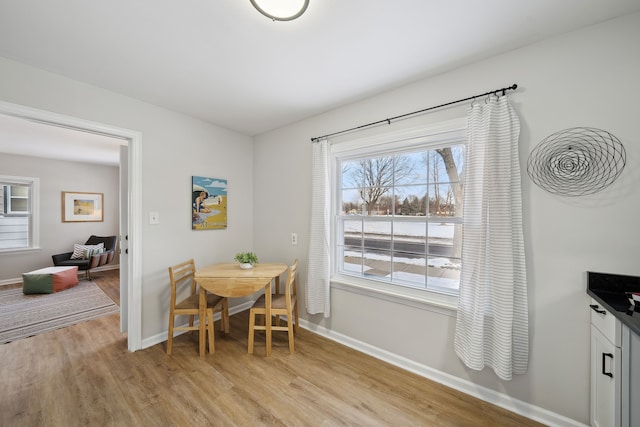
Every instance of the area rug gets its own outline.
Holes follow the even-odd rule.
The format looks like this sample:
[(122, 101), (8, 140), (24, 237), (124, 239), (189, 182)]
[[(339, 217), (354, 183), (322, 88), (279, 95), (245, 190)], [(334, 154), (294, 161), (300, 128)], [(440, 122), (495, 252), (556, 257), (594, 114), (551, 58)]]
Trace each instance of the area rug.
[(0, 344), (4, 344), (9, 342), (65, 327), (84, 321), (119, 312), (119, 308), (93, 281), (83, 281), (75, 287), (52, 294), (24, 295), (21, 287), (0, 291)]

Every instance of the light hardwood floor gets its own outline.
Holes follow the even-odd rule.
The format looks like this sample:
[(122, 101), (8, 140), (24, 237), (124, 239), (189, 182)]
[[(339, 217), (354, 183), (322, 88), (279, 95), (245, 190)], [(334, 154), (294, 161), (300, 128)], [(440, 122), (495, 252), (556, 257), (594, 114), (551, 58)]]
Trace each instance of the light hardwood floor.
[[(302, 329), (296, 336), (296, 354), (289, 355), (286, 334), (274, 334), (273, 356), (269, 358), (264, 357), (264, 337), (258, 334), (254, 356), (247, 354), (248, 314), (242, 313), (231, 317), (231, 331), (227, 336), (216, 330), (216, 354), (198, 358), (197, 334), (186, 334), (176, 338), (172, 356), (166, 356), (164, 343), (133, 353), (127, 351), (126, 337), (118, 333), (119, 315), (113, 315), (0, 346), (0, 426), (256, 426), (267, 425), (290, 426), (536, 426), (540, 424), (375, 359)], [(116, 270), (94, 274), (95, 281), (117, 302), (119, 293)]]

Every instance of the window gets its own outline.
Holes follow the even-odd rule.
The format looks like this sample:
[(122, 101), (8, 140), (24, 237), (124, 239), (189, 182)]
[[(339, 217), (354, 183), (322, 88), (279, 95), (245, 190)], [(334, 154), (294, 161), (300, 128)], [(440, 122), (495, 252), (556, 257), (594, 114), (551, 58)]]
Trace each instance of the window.
[(9, 251), (33, 249), (38, 247), (38, 237), (37, 204), (39, 192), (39, 178), (0, 176), (0, 251), (5, 252)]
[(462, 204), (466, 135), (464, 126), (457, 122), (454, 130), (436, 132), (422, 131), (420, 136), (400, 139), (390, 137), (385, 141), (368, 144), (364, 141), (358, 143), (332, 146), (334, 162), (334, 186), (336, 193), (334, 208), (333, 259), (334, 279), (348, 281), (355, 280), (363, 287), (401, 294), (409, 292), (421, 299), (430, 300), (434, 294), (457, 297), (461, 267), (461, 250), (463, 229)]

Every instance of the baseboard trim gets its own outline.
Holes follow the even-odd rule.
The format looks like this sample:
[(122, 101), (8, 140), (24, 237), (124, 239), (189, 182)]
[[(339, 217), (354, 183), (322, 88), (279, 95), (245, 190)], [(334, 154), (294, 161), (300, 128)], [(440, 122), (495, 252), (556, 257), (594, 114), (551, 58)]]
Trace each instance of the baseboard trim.
[(335, 332), (300, 318), (300, 327), (356, 350), (421, 376), (510, 411), (549, 426), (558, 427), (588, 427), (587, 425), (559, 414), (517, 399), (507, 395), (435, 369), (390, 352), (352, 338), (343, 334)]

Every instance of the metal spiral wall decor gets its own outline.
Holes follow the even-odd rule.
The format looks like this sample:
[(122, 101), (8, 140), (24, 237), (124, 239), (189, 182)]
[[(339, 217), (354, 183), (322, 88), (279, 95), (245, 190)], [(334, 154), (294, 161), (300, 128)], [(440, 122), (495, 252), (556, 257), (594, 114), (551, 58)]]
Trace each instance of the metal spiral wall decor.
[(527, 172), (534, 183), (550, 193), (567, 196), (579, 196), (592, 194), (600, 191), (612, 184), (622, 172), (626, 163), (626, 152), (618, 138), (606, 131), (594, 128), (584, 127), (576, 127), (557, 132), (547, 137), (534, 148), (528, 157)]

